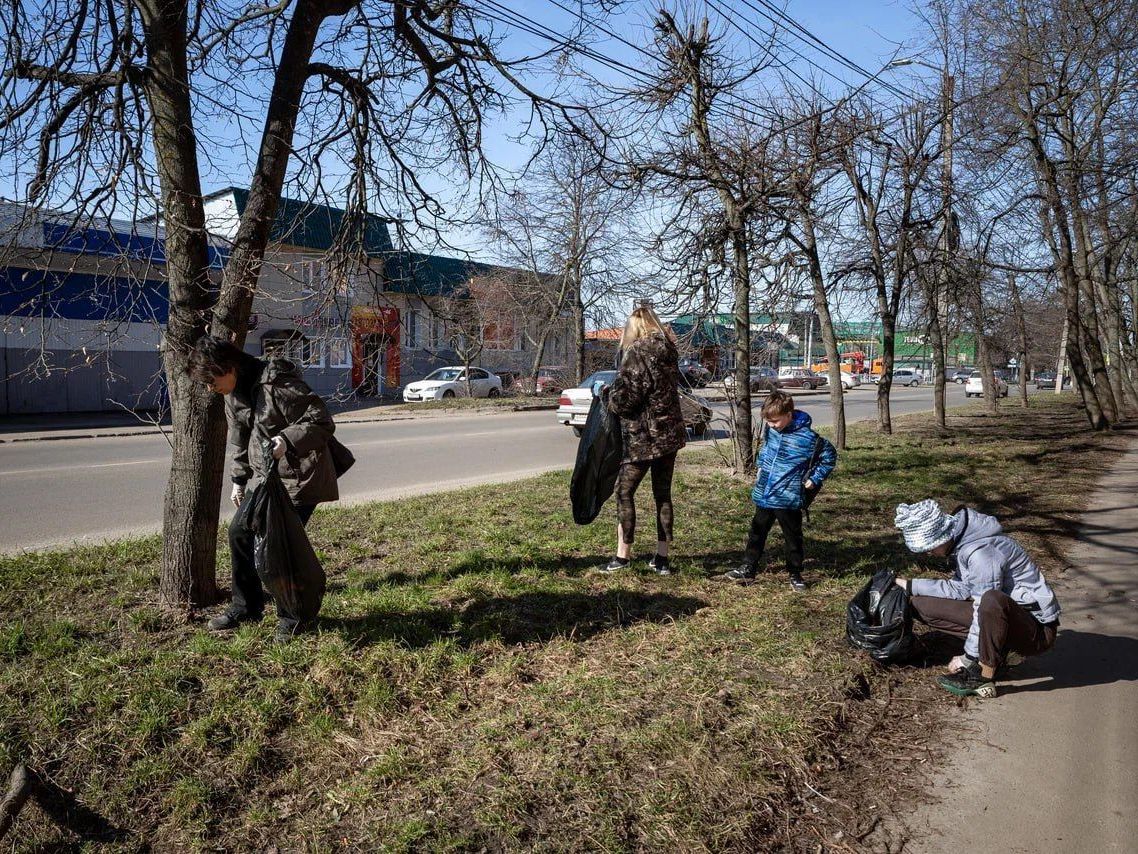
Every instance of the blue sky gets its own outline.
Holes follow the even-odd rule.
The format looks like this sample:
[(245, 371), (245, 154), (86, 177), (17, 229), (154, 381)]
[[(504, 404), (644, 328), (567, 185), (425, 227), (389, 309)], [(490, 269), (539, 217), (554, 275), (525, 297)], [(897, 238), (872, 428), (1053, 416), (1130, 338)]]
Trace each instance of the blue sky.
[[(899, 42), (913, 44), (919, 36), (919, 23), (904, 3), (863, 0), (798, 0), (785, 7), (787, 13), (831, 46), (874, 73), (895, 55), (912, 55), (912, 50), (898, 49)], [(248, 117), (216, 118), (201, 127), (203, 144), (216, 159), (211, 169), (203, 163), (203, 189), (206, 193), (231, 184), (247, 187), (252, 155), (261, 131), (258, 120), (264, 109), (246, 100)], [(759, 0), (700, 0), (679, 6), (691, 17), (706, 13), (740, 51), (754, 51), (747, 35), (761, 40), (772, 25), (760, 15), (759, 10), (775, 15)], [(565, 32), (572, 17), (557, 5), (575, 8), (570, 0), (477, 0), (477, 8), (503, 15), (503, 11), (519, 13), (559, 33)], [(837, 81), (809, 68), (804, 60), (794, 60), (797, 72), (818, 77), (834, 97), (843, 94), (848, 88), (865, 82), (863, 77), (822, 56), (815, 46), (800, 38), (786, 37), (787, 43), (841, 79)], [(605, 24), (620, 36), (638, 44), (645, 44), (650, 36), (650, 24), (660, 4), (644, 0), (624, 3)], [(506, 167), (516, 165), (524, 156), (523, 150), (509, 142), (510, 123), (499, 121), (489, 148), (492, 156)], [(648, 60), (614, 38), (598, 33), (597, 50), (637, 68), (645, 68)], [(521, 32), (496, 25), (506, 35), (505, 52), (517, 55), (538, 48), (547, 49), (550, 43)], [(912, 68), (884, 72), (883, 77), (903, 86), (914, 81)], [(6, 168), (0, 182), (0, 194), (15, 195)], [(476, 238), (455, 233), (454, 240), (475, 250), (480, 243)], [(427, 184), (445, 188), (454, 176), (427, 178)], [(607, 69), (599, 72), (609, 80), (628, 82), (626, 77)]]

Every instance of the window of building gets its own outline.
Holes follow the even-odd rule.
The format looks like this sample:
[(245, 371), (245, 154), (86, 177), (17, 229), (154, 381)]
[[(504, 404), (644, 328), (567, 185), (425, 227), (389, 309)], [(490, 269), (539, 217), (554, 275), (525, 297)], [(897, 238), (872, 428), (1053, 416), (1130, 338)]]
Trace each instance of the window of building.
[(406, 348), (414, 349), (420, 347), (420, 317), (418, 312), (412, 310), (407, 313), (405, 321), (406, 330), (405, 341)]
[(324, 292), (326, 273), (324, 261), (316, 260), (300, 262), (297, 266), (299, 269), (302, 291), (307, 295)]
[(436, 316), (432, 316), (430, 320), (430, 342), (429, 346), (433, 348), (438, 348), (442, 347), (445, 340), (445, 324), (442, 319)]
[(312, 339), (304, 338), (302, 342), (300, 350), (300, 364), (308, 368), (323, 368), (325, 361), (325, 353), (324, 340), (319, 338)]
[(328, 366), (331, 368), (350, 368), (352, 363), (350, 343), (349, 339), (340, 337), (333, 337), (328, 342)]

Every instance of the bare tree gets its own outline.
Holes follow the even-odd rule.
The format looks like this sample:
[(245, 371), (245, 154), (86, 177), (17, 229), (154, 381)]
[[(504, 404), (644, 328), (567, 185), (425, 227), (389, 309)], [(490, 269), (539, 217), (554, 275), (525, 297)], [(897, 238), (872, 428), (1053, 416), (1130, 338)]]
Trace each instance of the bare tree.
[(889, 400), (893, 373), (897, 323), (903, 299), (912, 281), (916, 260), (914, 245), (921, 231), (927, 228), (930, 214), (921, 210), (920, 201), (932, 160), (928, 150), (936, 123), (927, 107), (918, 105), (895, 116), (886, 115), (865, 103), (850, 108), (846, 114), (846, 143), (838, 153), (853, 193), (853, 208), (856, 220), (848, 230), (851, 236), (845, 247), (851, 259), (841, 264), (837, 273), (844, 279), (866, 281), (874, 297), (882, 328), (883, 370), (877, 392), (879, 430), (892, 433)]
[(528, 273), (508, 284), (517, 297), (518, 309), (530, 316), (526, 328), (536, 349), (530, 370), (535, 380), (549, 335), (567, 313), (571, 317), (574, 337), (573, 380), (581, 382), (589, 372), (585, 363), (585, 336), (587, 323), (600, 324), (599, 306), (606, 297), (625, 292), (627, 282), (635, 276), (628, 269), (630, 238), (629, 209), (636, 199), (633, 189), (616, 187), (602, 175), (602, 163), (594, 146), (573, 136), (563, 137), (547, 148), (506, 193), (499, 194), (488, 231), (492, 240), (500, 247), (505, 262)]
[[(445, 203), (426, 187), (425, 172), (446, 170), (476, 191), (495, 179), (482, 153), (484, 121), (520, 98), (535, 107), (539, 134), (551, 109), (571, 125), (575, 117), (527, 88), (519, 75), (525, 68), (498, 55), (492, 23), (475, 8), (456, 1), (435, 5), (418, 0), (309, 0), (231, 8), (184, 0), (108, 0), (102, 3), (50, 1), (36, 8), (10, 3), (0, 11), (5, 61), (0, 98), (0, 156), (15, 164), (16, 177), (28, 180), (25, 203), (84, 211), (161, 212), (170, 308), (162, 349), (172, 408), (174, 453), (165, 502), (161, 599), (170, 604), (198, 606), (218, 599), (214, 573), (224, 427), (220, 402), (212, 392), (192, 385), (183, 371), (192, 343), (207, 330), (243, 343), (251, 304), (286, 176), (334, 189), (354, 213), (391, 205), (398, 218), (429, 226), (446, 217)], [(225, 171), (248, 150), (252, 151), (248, 199), (239, 222), (219, 289), (210, 277), (210, 255), (202, 199), (202, 169)], [(258, 140), (207, 142), (212, 123), (237, 115), (261, 127)]]
[(824, 269), (821, 241), (836, 228), (848, 199), (833, 190), (834, 179), (842, 175), (842, 165), (835, 153), (834, 137), (844, 131), (844, 127), (826, 120), (823, 107), (803, 101), (806, 114), (792, 114), (786, 125), (791, 129), (785, 137), (782, 160), (786, 175), (784, 192), (787, 202), (782, 206), (786, 220), (785, 236), (792, 248), (792, 255), (810, 283), (814, 309), (819, 318), (828, 364), (828, 375), (835, 445), (844, 451), (846, 445), (846, 427), (840, 354), (830, 307), (829, 292), (832, 285)]
[(668, 198), (671, 208), (661, 228), (665, 233), (680, 232), (689, 248), (683, 251), (685, 266), (696, 274), (687, 280), (706, 293), (709, 262), (717, 260), (729, 276), (734, 331), (735, 387), (739, 403), (733, 414), (735, 467), (744, 472), (754, 471), (750, 377), (752, 270), (760, 254), (751, 240), (757, 232), (756, 219), (769, 216), (765, 208), (775, 185), (767, 155), (770, 140), (757, 131), (752, 118), (724, 103), (772, 59), (768, 53), (747, 64), (734, 63), (721, 51), (705, 17), (699, 24), (681, 25), (666, 11), (661, 11), (656, 22), (656, 50), (660, 58), (653, 83), (637, 92), (657, 128), (663, 123), (669, 130), (655, 135), (658, 141), (626, 153), (634, 179), (651, 192)]

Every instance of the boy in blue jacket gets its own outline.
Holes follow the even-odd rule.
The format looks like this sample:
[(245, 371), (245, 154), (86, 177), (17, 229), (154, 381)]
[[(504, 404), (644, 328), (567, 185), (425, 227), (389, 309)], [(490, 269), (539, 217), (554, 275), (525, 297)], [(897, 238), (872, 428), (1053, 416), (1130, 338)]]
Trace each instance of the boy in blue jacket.
[(804, 591), (807, 586), (801, 575), (804, 553), (802, 525), (803, 512), (835, 467), (838, 456), (833, 445), (813, 431), (809, 414), (795, 409), (793, 398), (782, 391), (772, 391), (761, 409), (766, 437), (757, 456), (757, 478), (751, 496), (756, 508), (750, 528), (742, 564), (720, 577), (746, 584), (753, 580), (764, 551), (767, 536), (775, 521), (779, 523), (784, 538), (787, 570), (793, 590)]

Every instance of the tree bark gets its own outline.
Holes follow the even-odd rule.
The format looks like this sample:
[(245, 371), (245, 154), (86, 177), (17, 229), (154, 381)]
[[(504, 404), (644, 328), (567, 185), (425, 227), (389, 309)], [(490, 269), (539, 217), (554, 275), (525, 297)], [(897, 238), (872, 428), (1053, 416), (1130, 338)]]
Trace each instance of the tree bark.
[(739, 471), (750, 474), (755, 470), (750, 381), (751, 329), (750, 322), (750, 278), (748, 245), (745, 225), (739, 225), (732, 231), (734, 294), (733, 315), (736, 335), (735, 348), (735, 385), (738, 401), (734, 416), (734, 433), (736, 464)]
[(140, 3), (149, 55), (145, 90), (152, 114), (152, 132), (166, 228), (167, 275), (170, 307), (162, 354), (172, 414), (172, 457), (163, 510), (163, 556), (159, 587), (160, 601), (174, 607), (200, 607), (215, 603), (220, 598), (215, 576), (217, 534), (223, 463), (224, 422), (220, 398), (210, 390), (192, 383), (185, 371), (188, 356), (196, 340), (204, 333), (213, 298), (191, 102), (186, 41), (186, 6), (178, 3)]
[(828, 363), (828, 373), (835, 446), (840, 450), (846, 450), (846, 422), (844, 408), (844, 390), (841, 379), (841, 367), (839, 350), (833, 322), (828, 303), (828, 296), (818, 251), (814, 221), (807, 207), (809, 203), (805, 199), (799, 198), (803, 230), (803, 247), (807, 256), (813, 292), (814, 307), (819, 316), (823, 340)]

